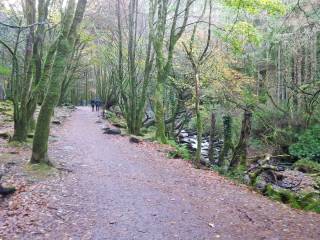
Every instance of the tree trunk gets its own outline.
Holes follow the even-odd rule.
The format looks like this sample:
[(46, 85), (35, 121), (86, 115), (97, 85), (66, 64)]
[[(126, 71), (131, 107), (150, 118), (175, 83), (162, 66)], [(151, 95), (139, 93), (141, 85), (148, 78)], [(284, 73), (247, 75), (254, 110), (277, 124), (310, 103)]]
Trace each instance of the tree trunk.
[(57, 47), (55, 61), (54, 59), (52, 74), (47, 93), (42, 104), (38, 119), (33, 143), (32, 156), (30, 162), (33, 163), (45, 163), (50, 164), (47, 153), (48, 149), (48, 142), (51, 118), (53, 114), (55, 106), (56, 106), (59, 100), (62, 81), (64, 76), (66, 63), (68, 60), (75, 42), (78, 27), (83, 18), (87, 0), (79, 0), (77, 6), (75, 13), (74, 14), (75, 0), (70, 0), (68, 3), (67, 11), (63, 22), (62, 31)]
[(165, 117), (163, 101), (164, 88), (163, 84), (159, 83), (157, 83), (156, 91), (155, 96), (155, 117), (156, 135), (156, 139), (162, 143), (166, 143), (167, 141), (165, 134), (165, 121), (164, 117)]
[[(190, 0), (187, 0), (184, 10), (180, 12), (181, 0), (177, 0), (174, 5), (174, 12), (170, 29), (169, 41), (168, 45), (167, 58), (164, 57), (165, 36), (167, 25), (168, 8), (170, 7), (169, 1), (165, 0), (158, 0), (156, 5), (153, 3), (155, 8), (157, 8), (158, 18), (155, 25), (156, 33), (153, 37), (153, 43), (156, 54), (157, 82), (155, 95), (154, 99), (155, 109), (156, 126), (157, 128), (156, 133), (156, 137), (161, 143), (166, 143), (167, 141), (165, 134), (165, 123), (164, 121), (165, 117), (164, 103), (164, 87), (171, 70), (173, 58), (173, 53), (177, 42), (182, 35), (186, 27), (189, 14), (190, 7), (194, 1)], [(178, 18), (183, 14), (183, 19), (182, 26), (178, 28), (177, 26), (178, 22)]]
[(252, 114), (251, 110), (246, 109), (244, 112), (244, 116), (243, 116), (241, 132), (239, 142), (234, 151), (232, 159), (230, 165), (231, 168), (236, 168), (241, 164), (245, 165), (246, 164), (247, 154), (247, 150), (248, 142), (250, 137), (252, 124)]
[[(28, 100), (30, 96), (31, 91), (30, 91), (32, 84), (33, 61), (33, 56), (35, 36), (35, 26), (31, 26), (28, 30), (26, 41), (24, 63), (24, 72), (21, 83), (21, 94), (19, 99), (15, 99), (15, 104), (14, 117), (15, 121), (13, 140), (23, 142), (21, 141), (26, 141), (27, 137), (28, 129)], [(25, 14), (28, 26), (35, 23), (35, 17), (36, 13), (35, 2), (31, 0), (25, 0)]]
[(224, 116), (223, 115), (224, 134), (224, 141), (223, 146), (220, 153), (218, 162), (218, 166), (223, 167), (227, 166), (227, 160), (230, 160), (229, 155), (230, 157), (230, 152), (231, 152), (233, 148), (232, 137), (232, 117), (228, 115)]
[(200, 77), (198, 72), (196, 69), (195, 74), (195, 93), (196, 91), (195, 102), (196, 119), (197, 135), (197, 147), (195, 161), (195, 165), (196, 167), (200, 167), (201, 154), (202, 140), (202, 123), (200, 109)]
[[(43, 72), (42, 69), (42, 44), (44, 40), (45, 32), (45, 24), (41, 24), (47, 19), (48, 13), (48, 7), (50, 3), (50, 0), (46, 1), (39, 1), (38, 6), (38, 22), (40, 23), (35, 30), (35, 26), (30, 27), (29, 33), (27, 39), (26, 52), (24, 62), (25, 60), (25, 70), (23, 88), (20, 104), (21, 105), (15, 108), (15, 123), (13, 140), (20, 141), (25, 141), (29, 130), (33, 130), (34, 122), (33, 116), (36, 108), (38, 97), (39, 89), (45, 89), (45, 84), (42, 84), (41, 80)], [(35, 23), (36, 9), (35, 1), (26, 0), (26, 15), (28, 25)]]
[(208, 153), (209, 159), (211, 164), (214, 164), (215, 156), (214, 142), (216, 139), (216, 132), (215, 134), (216, 128), (216, 120), (215, 113), (212, 112), (211, 115), (211, 125), (210, 130), (209, 147)]

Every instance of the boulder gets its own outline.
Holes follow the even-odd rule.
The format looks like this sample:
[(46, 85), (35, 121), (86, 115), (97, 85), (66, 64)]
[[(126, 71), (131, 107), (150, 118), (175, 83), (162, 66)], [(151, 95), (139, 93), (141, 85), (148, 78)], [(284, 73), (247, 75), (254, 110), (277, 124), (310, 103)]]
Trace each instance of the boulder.
[(129, 142), (133, 143), (137, 143), (137, 144), (141, 142), (142, 142), (142, 138), (141, 140), (140, 138), (136, 136), (132, 136), (129, 138)]
[(5, 139), (9, 139), (10, 138), (10, 134), (7, 132), (0, 132), (0, 138)]
[(126, 125), (121, 123), (113, 123), (112, 125), (117, 128), (126, 128)]
[(34, 133), (28, 133), (27, 137), (29, 138), (33, 138), (34, 137)]
[(113, 128), (111, 129), (107, 129), (105, 132), (105, 134), (116, 135), (120, 135), (121, 134), (121, 130), (117, 128)]
[(61, 121), (59, 120), (53, 120), (52, 123), (53, 124), (57, 125), (61, 125)]
[(102, 128), (103, 131), (106, 131), (110, 129), (110, 127), (104, 126)]
[(208, 158), (203, 156), (201, 156), (200, 162), (202, 165), (209, 166), (210, 164), (210, 162)]

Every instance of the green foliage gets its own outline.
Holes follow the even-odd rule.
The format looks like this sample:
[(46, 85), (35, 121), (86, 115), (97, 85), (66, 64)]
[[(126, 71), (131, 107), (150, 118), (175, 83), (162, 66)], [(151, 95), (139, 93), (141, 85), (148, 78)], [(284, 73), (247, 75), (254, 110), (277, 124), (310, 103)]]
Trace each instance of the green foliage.
[(286, 11), (286, 7), (285, 6), (280, 0), (224, 0), (225, 4), (230, 7), (237, 10), (241, 9), (251, 14), (258, 14), (264, 11), (271, 15), (284, 15)]
[(187, 160), (191, 160), (191, 156), (190, 152), (187, 147), (188, 146), (182, 145), (180, 145), (176, 143), (176, 142), (172, 140), (168, 140), (168, 144), (176, 149), (168, 153), (168, 157), (173, 158), (181, 158)]
[(253, 138), (250, 139), (250, 144), (249, 144), (253, 149), (263, 152), (265, 147), (264, 143), (259, 139)]
[(241, 183), (244, 183), (244, 179), (246, 168), (245, 166), (241, 165), (237, 168), (230, 170), (229, 170), (224, 166), (220, 167), (216, 165), (214, 165), (210, 168), (215, 171), (231, 179)]
[(299, 129), (293, 126), (289, 126), (289, 122), (288, 115), (286, 115), (282, 112), (272, 109), (266, 108), (262, 110), (256, 110), (253, 115), (254, 118), (253, 123), (252, 132), (254, 138), (258, 138), (263, 143), (269, 145), (284, 146), (288, 146), (296, 142), (297, 138), (296, 136)]
[(143, 139), (149, 141), (153, 141), (157, 140), (155, 139), (156, 127), (154, 126), (152, 126), (148, 128), (142, 128), (140, 132), (142, 136)]
[(11, 69), (5, 66), (1, 65), (0, 66), (0, 75), (2, 75), (9, 76), (11, 71)]
[(294, 168), (298, 170), (307, 173), (320, 173), (320, 163), (315, 162), (307, 159), (302, 159), (294, 163)]
[[(242, 54), (246, 46), (250, 44), (251, 45), (258, 46), (261, 42), (261, 37), (254, 25), (246, 21), (239, 21), (227, 27), (227, 34), (225, 38), (226, 42), (229, 42), (235, 54)], [(264, 12), (272, 16), (279, 15), (284, 15), (286, 11), (285, 5), (279, 0), (223, 0), (224, 4), (228, 7), (235, 10), (239, 15), (239, 11), (243, 11), (252, 15), (256, 15)]]
[(319, 213), (320, 213), (320, 202), (319, 193), (309, 193), (299, 194), (292, 192), (288, 190), (280, 189), (276, 189), (270, 185), (267, 185), (265, 193), (265, 195), (269, 196), (272, 199), (289, 205), (294, 208), (307, 210), (308, 211), (313, 211)]
[(306, 130), (303, 134), (299, 136), (299, 138), (298, 142), (290, 146), (289, 150), (291, 155), (301, 158), (306, 158), (320, 163), (320, 125), (318, 124), (317, 124)]
[(106, 111), (105, 114), (106, 119), (112, 124), (117, 126), (121, 128), (125, 128), (127, 127), (126, 122), (124, 118), (120, 116), (117, 116), (114, 112), (110, 111)]
[(243, 53), (245, 47), (249, 44), (251, 44), (257, 46), (261, 43), (261, 38), (256, 28), (250, 23), (244, 21), (240, 21), (233, 25), (230, 25), (230, 26), (226, 28), (229, 30), (227, 35), (225, 38), (226, 41), (230, 43), (233, 50), (236, 54), (240, 54)]
[(0, 101), (0, 113), (1, 115), (9, 117), (13, 117), (13, 103), (11, 101), (5, 100), (7, 101)]

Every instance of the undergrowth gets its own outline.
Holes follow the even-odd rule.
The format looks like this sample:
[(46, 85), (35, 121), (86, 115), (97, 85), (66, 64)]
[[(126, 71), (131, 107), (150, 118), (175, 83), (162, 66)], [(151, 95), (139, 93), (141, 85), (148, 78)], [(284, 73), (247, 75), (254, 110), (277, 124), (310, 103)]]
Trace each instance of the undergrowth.
[(174, 150), (169, 152), (168, 155), (168, 157), (173, 158), (181, 158), (185, 160), (191, 160), (191, 156), (190, 152), (187, 147), (188, 146), (182, 145), (181, 145), (177, 143), (173, 140), (168, 140), (168, 144), (174, 148)]
[(320, 195), (317, 193), (312, 193), (298, 194), (288, 190), (282, 189), (274, 189), (271, 185), (267, 185), (266, 190), (264, 194), (272, 199), (289, 205), (293, 208), (316, 212), (320, 214)]

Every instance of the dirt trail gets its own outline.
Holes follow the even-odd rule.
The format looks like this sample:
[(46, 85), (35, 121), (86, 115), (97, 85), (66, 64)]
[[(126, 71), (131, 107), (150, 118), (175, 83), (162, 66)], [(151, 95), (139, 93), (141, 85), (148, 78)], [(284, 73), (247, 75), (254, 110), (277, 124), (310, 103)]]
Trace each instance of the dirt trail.
[[(224, 239), (320, 239), (320, 215), (293, 210), (286, 206), (272, 201), (241, 186), (236, 185), (212, 172), (195, 169), (188, 163), (182, 160), (166, 159), (163, 153), (156, 150), (156, 146), (150, 143), (130, 144), (127, 137), (104, 135), (101, 130), (101, 126), (97, 123), (97, 113), (92, 113), (88, 108), (79, 108), (58, 132), (59, 140), (51, 146), (51, 155), (57, 159), (62, 159), (73, 172), (63, 177), (63, 184), (50, 190), (54, 198), (50, 200), (50, 209), (53, 209), (52, 217), (45, 217), (46, 231), (45, 235), (38, 235), (39, 239), (79, 239), (138, 240), (170, 240), (179, 239), (183, 240)], [(36, 236), (29, 233), (24, 235), (25, 239)]]

